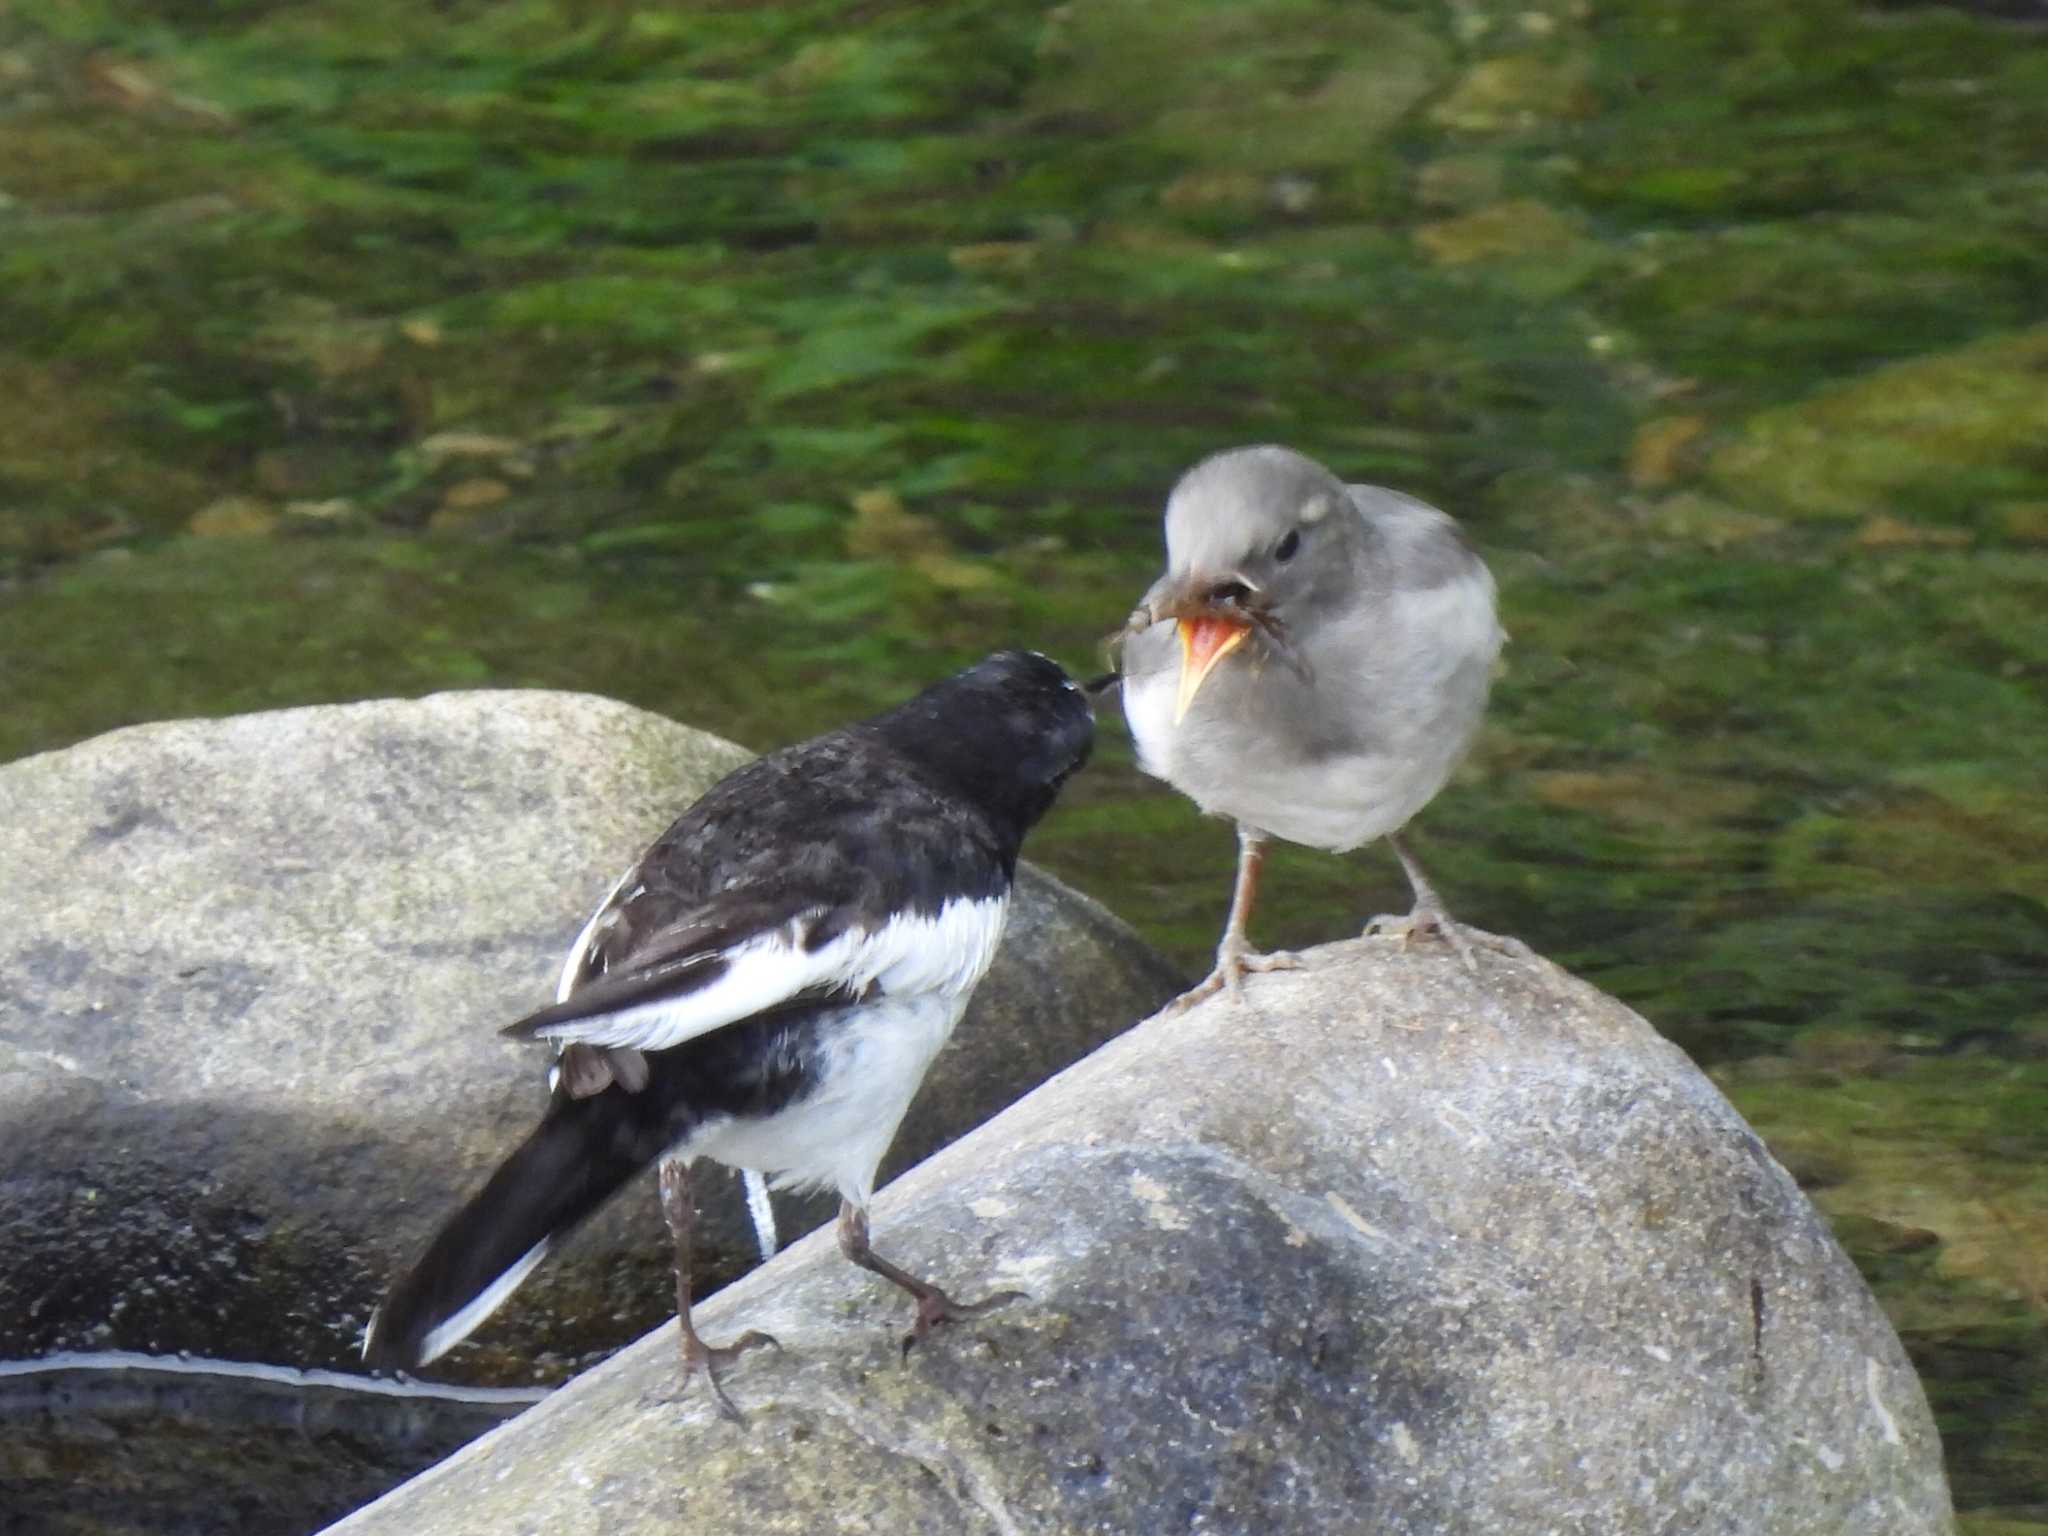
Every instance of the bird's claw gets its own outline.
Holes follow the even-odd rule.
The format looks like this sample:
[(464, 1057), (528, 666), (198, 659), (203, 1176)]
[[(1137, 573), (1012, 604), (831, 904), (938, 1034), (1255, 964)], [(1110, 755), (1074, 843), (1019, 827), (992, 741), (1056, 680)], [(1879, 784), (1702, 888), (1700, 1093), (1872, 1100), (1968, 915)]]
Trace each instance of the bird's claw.
[(691, 1376), (701, 1370), (719, 1415), (734, 1424), (744, 1426), (746, 1421), (727, 1393), (719, 1374), (749, 1350), (766, 1346), (781, 1351), (781, 1346), (776, 1338), (764, 1332), (749, 1330), (729, 1345), (709, 1346), (693, 1336), (686, 1336), (681, 1346), (683, 1382), (686, 1386)]
[(1288, 951), (1258, 952), (1241, 943), (1234, 945), (1227, 941), (1218, 950), (1215, 967), (1203, 980), (1168, 1004), (1162, 1012), (1168, 1017), (1177, 1016), (1219, 991), (1227, 989), (1233, 1001), (1242, 1002), (1245, 998), (1245, 979), (1246, 974), (1299, 969), (1302, 963), (1299, 955)]
[(1386, 937), (1396, 939), (1406, 951), (1417, 938), (1438, 938), (1448, 944), (1470, 973), (1477, 974), (1478, 965), (1470, 943), (1458, 924), (1438, 907), (1418, 905), (1403, 917), (1385, 913), (1374, 917), (1364, 927), (1366, 937)]
[(1481, 946), (1519, 959), (1532, 953), (1521, 940), (1508, 936), (1495, 935), (1454, 921), (1440, 907), (1419, 905), (1404, 916), (1385, 914), (1372, 918), (1363, 929), (1365, 937), (1390, 937), (1398, 940), (1405, 950), (1417, 937), (1441, 939), (1451, 947), (1469, 973), (1477, 975), (1479, 968), (1475, 950)]
[(979, 1316), (1012, 1302), (1026, 1298), (1026, 1293), (1015, 1290), (1002, 1290), (973, 1303), (958, 1302), (934, 1285), (918, 1297), (913, 1325), (901, 1341), (901, 1354), (906, 1359), (912, 1348), (940, 1323), (959, 1321)]

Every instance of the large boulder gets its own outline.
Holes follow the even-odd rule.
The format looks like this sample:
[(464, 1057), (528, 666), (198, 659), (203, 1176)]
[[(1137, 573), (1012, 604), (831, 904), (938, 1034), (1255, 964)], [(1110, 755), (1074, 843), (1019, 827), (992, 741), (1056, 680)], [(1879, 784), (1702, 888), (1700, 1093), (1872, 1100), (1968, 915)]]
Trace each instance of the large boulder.
[[(500, 1040), (495, 1027), (551, 999), (563, 953), (619, 871), (681, 810), (745, 755), (733, 745), (610, 700), (564, 693), (495, 691), (143, 726), (0, 768), (0, 1254), (0, 1358), (79, 1348), (180, 1351), (302, 1365), (348, 1365), (369, 1311), (396, 1270), (539, 1116), (548, 1053)], [(1123, 924), (1046, 876), (1026, 872), (1004, 950), (899, 1137), (894, 1167), (929, 1153), (1162, 1001), (1177, 979)], [(448, 1365), (455, 1377), (508, 1380), (552, 1375), (634, 1336), (673, 1309), (667, 1240), (650, 1189), (628, 1191)], [(706, 1179), (705, 1277), (730, 1279), (756, 1257), (737, 1181)]]
[(747, 1354), (726, 1377), (748, 1426), (715, 1419), (699, 1382), (679, 1390), (674, 1331), (665, 1327), (334, 1529), (352, 1536), (888, 1531), (892, 1536), (1183, 1531), (1444, 1536), (1448, 1533), (1940, 1533), (1953, 1527), (1936, 1434), (1915, 1373), (1867, 1289), (1796, 1185), (1704, 1076), (1636, 1014), (1538, 959), (1485, 952), (1476, 978), (1442, 951), (1371, 938), (1312, 952), (1305, 970), (1254, 979), (1245, 1005), (1222, 997), (1127, 1033), (884, 1191), (874, 1213), (878, 1249), (966, 1295), (1005, 1285), (1028, 1296), (898, 1354), (906, 1302), (814, 1237), (703, 1306), (699, 1325), (712, 1341), (764, 1327), (785, 1349)]

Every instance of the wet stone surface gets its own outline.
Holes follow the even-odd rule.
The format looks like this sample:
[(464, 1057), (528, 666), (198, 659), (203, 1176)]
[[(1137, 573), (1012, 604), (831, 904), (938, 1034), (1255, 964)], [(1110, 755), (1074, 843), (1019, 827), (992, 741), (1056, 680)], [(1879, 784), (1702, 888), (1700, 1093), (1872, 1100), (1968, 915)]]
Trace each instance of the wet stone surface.
[(900, 1532), (1383, 1531), (1400, 1535), (1540, 1529), (1586, 1533), (1659, 1527), (1778, 1536), (1829, 1530), (1953, 1531), (1932, 1415), (1897, 1337), (1814, 1209), (1705, 1078), (1639, 1018), (1542, 961), (1488, 956), (1476, 981), (1450, 956), (1367, 939), (1312, 952), (1304, 970), (1255, 979), (1249, 1006), (1213, 999), (1185, 1016), (1148, 1021), (909, 1174), (877, 1201), (876, 1246), (963, 1296), (1014, 1287), (1024, 1298), (938, 1333), (902, 1359), (903, 1298), (844, 1264), (822, 1233), (720, 1294), (698, 1318), (709, 1339), (765, 1327), (785, 1348), (748, 1355), (726, 1379), (749, 1424), (717, 1419), (698, 1384), (679, 1388), (674, 1333), (661, 1329), (498, 1432), (338, 1527), (354, 1536), (393, 1532), (801, 1530), (845, 1520)]

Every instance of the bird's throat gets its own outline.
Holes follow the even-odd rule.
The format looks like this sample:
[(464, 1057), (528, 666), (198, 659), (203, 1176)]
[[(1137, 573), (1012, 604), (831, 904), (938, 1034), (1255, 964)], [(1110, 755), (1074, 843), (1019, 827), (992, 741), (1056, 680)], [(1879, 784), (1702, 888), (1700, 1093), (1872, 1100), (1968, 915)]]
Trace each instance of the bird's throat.
[(1174, 718), (1176, 725), (1180, 723), (1206, 678), (1219, 662), (1242, 643), (1249, 632), (1249, 625), (1212, 614), (1180, 619), (1177, 627), (1182, 653), (1179, 689)]

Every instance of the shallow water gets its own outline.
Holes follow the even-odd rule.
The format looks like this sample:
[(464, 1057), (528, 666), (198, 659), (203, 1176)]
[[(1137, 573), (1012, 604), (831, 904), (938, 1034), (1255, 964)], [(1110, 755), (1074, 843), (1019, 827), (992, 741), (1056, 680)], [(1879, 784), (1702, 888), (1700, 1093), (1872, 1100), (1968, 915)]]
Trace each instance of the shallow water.
[[(873, 707), (996, 645), (1031, 643), (1083, 669), (1157, 568), (1157, 508), (1176, 471), (1215, 446), (1274, 437), (1452, 508), (1496, 568), (1512, 643), (1479, 751), (1416, 829), (1417, 850), (1460, 916), (1519, 935), (1641, 1008), (1707, 1065), (1832, 1217), (1928, 1377), (1961, 1505), (1986, 1532), (2048, 1525), (2048, 462), (2048, 48), (2028, 9), (1689, 0), (1329, 7), (1302, 1), (711, 7), (675, 15), (572, 3), (482, 4), (449, 16), (372, 0), (317, 7), (30, 3), (0, 13), (0, 451), (0, 756), (53, 747), (128, 721), (457, 686), (590, 687), (767, 747)], [(1195, 970), (1221, 922), (1231, 835), (1139, 778), (1117, 726), (1031, 851)], [(1279, 855), (1256, 935), (1280, 946), (1341, 934), (1404, 898), (1390, 858)]]
[(289, 1536), (318, 1529), (546, 1395), (540, 1390), (459, 1388), (195, 1358), (108, 1353), (58, 1355), (35, 1361), (0, 1362), (0, 1530), (14, 1536), (210, 1535)]

